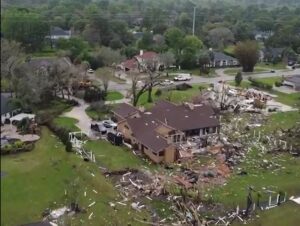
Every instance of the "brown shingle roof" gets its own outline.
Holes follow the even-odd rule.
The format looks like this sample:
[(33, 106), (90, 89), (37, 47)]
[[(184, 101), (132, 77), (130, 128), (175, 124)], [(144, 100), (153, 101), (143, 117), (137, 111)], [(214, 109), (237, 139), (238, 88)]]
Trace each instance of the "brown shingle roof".
[(119, 116), (123, 118), (127, 118), (129, 116), (139, 111), (137, 110), (139, 109), (137, 109), (131, 105), (130, 105), (126, 103), (120, 103), (122, 104), (118, 104), (116, 108), (113, 110), (113, 114), (114, 113)]
[(153, 117), (170, 126), (179, 130), (183, 131), (202, 128), (219, 126), (219, 121), (216, 116), (211, 106), (202, 104), (194, 106), (194, 109), (189, 108), (188, 106), (182, 105), (176, 105), (166, 101), (159, 101), (151, 110)]
[(145, 146), (149, 148), (154, 152), (158, 152), (169, 146), (169, 145), (166, 140), (160, 136), (159, 135), (156, 131), (157, 127), (161, 126), (161, 123), (156, 120), (152, 115), (142, 114), (141, 117), (137, 118), (129, 118), (128, 117), (127, 122), (131, 129), (134, 137)]

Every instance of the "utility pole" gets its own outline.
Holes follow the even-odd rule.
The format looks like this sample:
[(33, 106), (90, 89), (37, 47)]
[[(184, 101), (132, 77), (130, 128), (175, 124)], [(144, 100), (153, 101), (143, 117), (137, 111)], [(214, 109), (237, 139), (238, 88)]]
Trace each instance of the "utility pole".
[(193, 35), (194, 37), (195, 29), (195, 19), (196, 7), (194, 7), (193, 18)]

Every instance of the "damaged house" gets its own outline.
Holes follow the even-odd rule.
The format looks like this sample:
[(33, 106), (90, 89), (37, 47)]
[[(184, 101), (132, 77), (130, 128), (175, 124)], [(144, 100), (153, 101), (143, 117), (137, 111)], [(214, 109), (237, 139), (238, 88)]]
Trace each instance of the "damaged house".
[(189, 137), (205, 137), (219, 132), (220, 123), (211, 106), (202, 104), (195, 105), (191, 104), (184, 104), (178, 105), (165, 101), (159, 101), (151, 110), (143, 112), (128, 104), (120, 104), (113, 112), (115, 117), (118, 121), (118, 131), (122, 133), (126, 141), (134, 146), (134, 148), (145, 154), (153, 161), (157, 163), (163, 162), (170, 163), (176, 161), (179, 157), (178, 152), (182, 144), (186, 143)]

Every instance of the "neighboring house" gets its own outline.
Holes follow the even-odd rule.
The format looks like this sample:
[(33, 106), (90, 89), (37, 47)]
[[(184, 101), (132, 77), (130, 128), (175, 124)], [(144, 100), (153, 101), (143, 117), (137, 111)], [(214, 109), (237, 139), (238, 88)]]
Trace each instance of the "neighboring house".
[(51, 27), (49, 35), (44, 38), (47, 38), (45, 39), (50, 41), (51, 47), (56, 46), (57, 41), (60, 39), (70, 39), (71, 37), (71, 30), (63, 30), (62, 28), (58, 27)]
[(20, 112), (20, 108), (17, 107), (11, 103), (12, 98), (10, 93), (1, 93), (1, 124), (3, 124), (7, 118), (8, 119), (9, 119)]
[(272, 35), (273, 37), (274, 32), (272, 31), (258, 31), (254, 32), (254, 34), (255, 40), (260, 41), (264, 41), (271, 37)]
[(209, 67), (217, 67), (215, 68), (222, 67), (227, 67), (238, 66), (239, 64), (238, 60), (235, 58), (225, 54), (221, 52), (212, 51), (211, 57), (211, 61)]
[(137, 40), (142, 38), (144, 33), (142, 32), (133, 31), (132, 33), (134, 38), (137, 39)]
[(282, 84), (288, 86), (292, 87), (295, 91), (300, 91), (300, 75), (294, 75), (292, 76), (286, 77), (283, 82)]
[(157, 70), (164, 66), (159, 62), (158, 54), (156, 52), (150, 51), (146, 51), (140, 50), (140, 54), (136, 55), (131, 59), (129, 59), (123, 62), (119, 65), (118, 66), (120, 69), (126, 72), (126, 71), (145, 72), (146, 63), (150, 61), (157, 62), (156, 67)]
[(268, 47), (270, 48), (265, 48), (260, 51), (260, 58), (259, 56), (260, 61), (268, 62), (272, 62), (278, 59), (281, 60), (283, 57), (283, 55), (285, 48), (276, 48)]
[(118, 131), (122, 133), (125, 141), (132, 144), (137, 149), (148, 156), (153, 161), (157, 163), (164, 162), (171, 163), (177, 160), (179, 151), (182, 147), (182, 144), (186, 143), (188, 137), (194, 136), (205, 137), (209, 135), (218, 133), (220, 125), (219, 121), (212, 108), (208, 105), (201, 104), (197, 105), (188, 104), (178, 105), (165, 101), (160, 101), (149, 111), (143, 112), (128, 104), (119, 105), (113, 112), (118, 121)]

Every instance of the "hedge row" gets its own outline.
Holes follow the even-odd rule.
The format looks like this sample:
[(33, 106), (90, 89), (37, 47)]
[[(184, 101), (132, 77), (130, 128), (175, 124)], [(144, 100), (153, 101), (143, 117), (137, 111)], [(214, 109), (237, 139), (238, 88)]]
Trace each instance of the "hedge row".
[(3, 147), (1, 147), (1, 155), (14, 154), (22, 152), (26, 152), (31, 151), (34, 147), (34, 143), (32, 142), (28, 143), (28, 142), (17, 141), (11, 144), (8, 144)]
[(248, 80), (251, 82), (251, 86), (252, 85), (259, 88), (267, 90), (272, 90), (273, 86), (269, 84), (267, 84), (261, 81), (254, 79), (250, 77), (249, 78)]
[(46, 125), (61, 141), (65, 146), (65, 150), (68, 152), (71, 152), (72, 150), (72, 145), (70, 141), (69, 140), (69, 133), (72, 132), (67, 129), (60, 127), (59, 127), (52, 122), (54, 121), (48, 121), (46, 124)]

